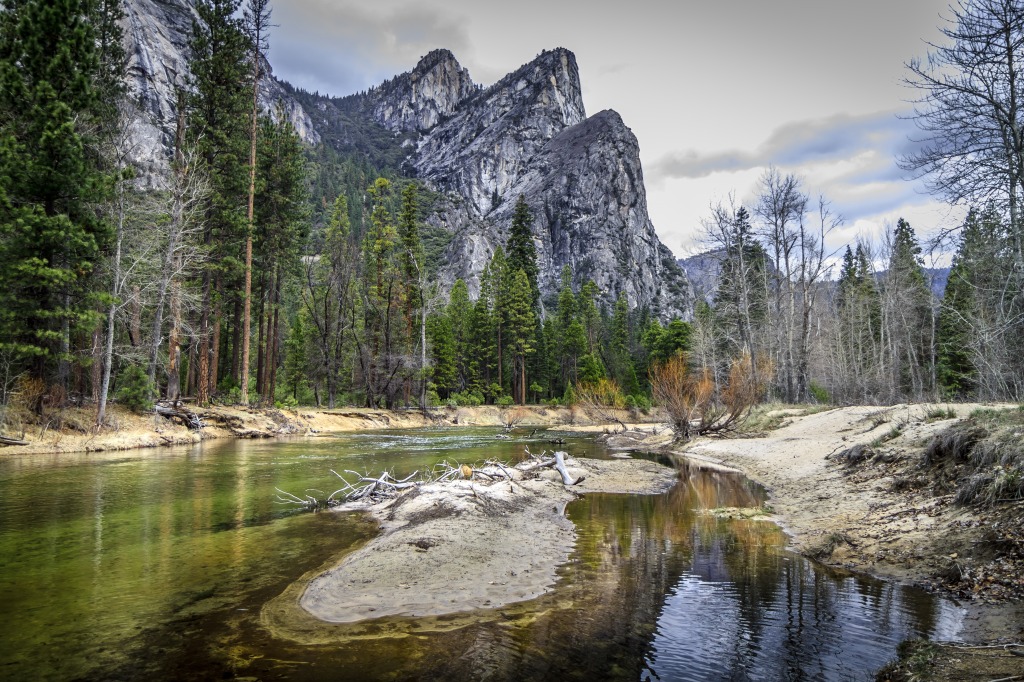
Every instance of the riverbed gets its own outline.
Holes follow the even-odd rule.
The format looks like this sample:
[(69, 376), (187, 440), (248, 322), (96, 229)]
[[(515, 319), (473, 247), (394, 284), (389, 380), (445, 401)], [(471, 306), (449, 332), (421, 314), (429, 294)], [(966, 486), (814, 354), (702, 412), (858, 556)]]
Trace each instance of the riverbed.
[[(526, 444), (538, 453), (553, 435), (524, 428), (505, 441), (496, 429), (452, 428), (365, 432), (310, 439), (266, 441), (212, 441), (196, 447), (86, 455), (4, 456), (0, 461), (0, 639), (0, 679), (180, 679), (184, 678), (341, 679), (864, 679), (893, 656), (898, 642), (910, 636), (953, 639), (963, 616), (954, 604), (909, 588), (824, 569), (786, 550), (786, 536), (760, 513), (764, 492), (738, 474), (703, 471), (665, 459), (679, 470), (680, 482), (665, 495), (590, 494), (568, 506), (566, 513), (577, 529), (577, 544), (546, 594), (528, 602), (435, 618), (382, 618), (353, 626), (318, 622), (296, 606), (303, 583), (374, 537), (376, 526), (360, 513), (308, 513), (275, 503), (275, 487), (298, 494), (311, 487), (329, 493), (337, 481), (329, 470), (394, 471), (400, 477), (444, 459), (470, 463), (490, 458), (517, 460)], [(561, 447), (575, 457), (607, 458), (612, 454), (589, 438), (569, 437)]]

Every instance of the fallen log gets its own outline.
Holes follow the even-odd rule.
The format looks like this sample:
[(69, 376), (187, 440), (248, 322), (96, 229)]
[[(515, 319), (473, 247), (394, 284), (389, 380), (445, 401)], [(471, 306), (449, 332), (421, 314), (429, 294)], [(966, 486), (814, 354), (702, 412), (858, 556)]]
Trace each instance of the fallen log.
[(13, 438), (5, 436), (0, 436), (0, 445), (25, 446), (30, 445), (29, 441), (18, 439)]
[(584, 481), (585, 477), (581, 476), (574, 480), (569, 474), (566, 468), (564, 458), (567, 454), (562, 451), (557, 451), (554, 453), (555, 461), (555, 468), (559, 473), (561, 475), (563, 484), (567, 486), (576, 485)]
[(154, 408), (155, 412), (159, 415), (180, 421), (183, 425), (192, 430), (200, 430), (203, 426), (202, 422), (197, 414), (180, 408), (167, 406), (158, 404)]
[(531, 453), (527, 447), (525, 451), (531, 460), (518, 464), (515, 468), (520, 471), (526, 473), (541, 468), (555, 468), (559, 473), (562, 479), (563, 484), (567, 486), (576, 485), (585, 480), (584, 475), (574, 480), (569, 474), (566, 468), (564, 459), (568, 454), (563, 451), (556, 451), (552, 457), (545, 457), (546, 451), (539, 456)]

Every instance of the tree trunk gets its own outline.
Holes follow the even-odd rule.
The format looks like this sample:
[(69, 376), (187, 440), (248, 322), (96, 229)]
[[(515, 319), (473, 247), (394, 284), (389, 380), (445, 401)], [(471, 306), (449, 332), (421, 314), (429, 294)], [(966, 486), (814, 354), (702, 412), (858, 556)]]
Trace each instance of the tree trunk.
[(177, 401), (180, 397), (180, 372), (178, 360), (179, 354), (179, 336), (181, 325), (181, 309), (180, 298), (177, 286), (172, 284), (171, 299), (171, 310), (172, 318), (168, 344), (167, 385), (166, 396), (168, 400)]
[(114, 339), (114, 327), (117, 302), (120, 293), (122, 245), (125, 219), (124, 210), (123, 183), (118, 183), (117, 188), (118, 211), (114, 245), (115, 249), (112, 278), (111, 295), (111, 301), (107, 313), (107, 327), (106, 342), (103, 357), (103, 369), (97, 409), (96, 424), (97, 430), (104, 426), (106, 406), (109, 391)]
[(254, 204), (256, 173), (256, 158), (259, 105), (260, 53), (263, 37), (264, 20), (262, 8), (254, 7), (252, 12), (253, 32), (250, 36), (253, 46), (253, 75), (252, 79), (253, 97), (251, 115), (250, 140), (250, 165), (247, 213), (244, 276), (243, 318), (242, 331), (242, 357), (241, 364), (243, 381), (241, 383), (241, 400), (244, 405), (248, 405), (248, 378), (250, 362), (252, 269), (253, 234), (254, 230)]
[(196, 368), (196, 392), (197, 404), (204, 406), (208, 405), (210, 400), (209, 371), (210, 329), (210, 313), (212, 290), (212, 279), (208, 271), (204, 275), (204, 291), (199, 331), (200, 339), (198, 350), (198, 362)]
[(102, 378), (103, 358), (103, 322), (98, 322), (93, 332), (92, 364), (91, 371), (91, 390), (93, 403), (98, 405), (99, 401)]
[(231, 379), (236, 385), (240, 385), (240, 376), (239, 372), (240, 366), (240, 356), (241, 334), (240, 330), (241, 324), (241, 305), (236, 297), (233, 304), (232, 343), (232, 354)]
[(276, 383), (280, 342), (280, 314), (281, 274), (279, 270), (277, 277), (277, 287), (274, 295), (273, 316), (273, 333), (268, 341), (273, 343), (269, 355), (269, 377), (267, 391), (267, 404), (273, 406), (276, 394)]
[(211, 344), (212, 352), (210, 363), (210, 373), (209, 384), (211, 397), (216, 394), (218, 385), (219, 375), (219, 364), (222, 320), (223, 316), (222, 314), (223, 286), (221, 278), (218, 276), (216, 283), (216, 294), (214, 312), (213, 335)]

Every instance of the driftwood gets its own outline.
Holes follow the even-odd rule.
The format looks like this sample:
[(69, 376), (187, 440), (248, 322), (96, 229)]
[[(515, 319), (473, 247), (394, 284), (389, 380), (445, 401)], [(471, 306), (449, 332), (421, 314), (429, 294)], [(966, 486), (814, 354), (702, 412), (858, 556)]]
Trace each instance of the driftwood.
[(343, 476), (332, 470), (333, 474), (343, 481), (345, 485), (332, 493), (327, 499), (328, 506), (339, 494), (344, 501), (356, 501), (368, 498), (372, 499), (391, 496), (403, 490), (418, 486), (421, 482), (411, 480), (420, 472), (414, 472), (402, 480), (396, 480), (390, 472), (383, 472), (379, 477), (375, 478), (349, 470), (345, 472), (356, 477), (355, 482), (350, 482)]
[[(308, 489), (300, 496), (276, 488), (276, 503), (301, 506), (311, 509), (320, 509), (338, 506), (347, 502), (365, 501), (376, 502), (396, 497), (405, 491), (429, 483), (442, 483), (459, 480), (481, 481), (486, 485), (498, 482), (507, 482), (511, 485), (518, 483), (516, 473), (522, 475), (541, 468), (553, 468), (558, 471), (565, 486), (572, 486), (581, 483), (585, 477), (574, 478), (568, 473), (565, 463), (566, 452), (559, 451), (550, 456), (545, 452), (539, 456), (531, 453), (527, 447), (526, 452), (530, 459), (514, 466), (492, 459), (478, 466), (441, 461), (421, 480), (413, 480), (419, 475), (418, 471), (402, 479), (396, 479), (391, 471), (386, 471), (375, 477), (367, 473), (362, 474), (346, 469), (345, 475), (329, 470), (345, 484), (328, 495), (318, 489)], [(310, 493), (319, 493), (322, 497)]]
[(318, 493), (325, 495), (323, 491), (316, 489), (307, 489), (304, 495), (300, 496), (287, 492), (275, 487), (277, 493), (275, 502), (279, 504), (297, 505), (311, 509), (320, 509), (338, 506), (346, 502), (369, 500), (373, 502), (392, 497), (407, 489), (421, 485), (423, 481), (412, 481), (420, 473), (417, 471), (403, 479), (395, 479), (391, 472), (382, 472), (376, 479), (368, 474), (360, 474), (349, 469), (344, 472), (356, 478), (352, 481), (333, 470), (329, 470), (344, 483), (343, 487), (323, 497), (318, 497), (309, 493)]
[(203, 426), (202, 422), (196, 413), (184, 409), (176, 405), (157, 404), (154, 409), (157, 414), (162, 416), (180, 421), (185, 426), (192, 430), (200, 430)]
[(563, 484), (567, 486), (577, 485), (583, 481), (586, 478), (582, 476), (574, 480), (572, 478), (569, 474), (566, 468), (564, 458), (566, 453), (562, 451), (556, 451), (554, 454), (555, 462), (554, 467), (559, 473), (561, 475)]
[(532, 471), (541, 468), (555, 468), (561, 476), (563, 484), (567, 486), (577, 485), (586, 479), (582, 476), (575, 480), (569, 475), (565, 465), (564, 458), (567, 454), (563, 451), (557, 451), (550, 457), (545, 457), (546, 451), (539, 456), (532, 453), (526, 447), (526, 452), (530, 459), (526, 462), (517, 465), (516, 469), (525, 472)]
[(18, 439), (0, 435), (0, 445), (22, 446), (26, 446), (30, 444), (29, 441)]

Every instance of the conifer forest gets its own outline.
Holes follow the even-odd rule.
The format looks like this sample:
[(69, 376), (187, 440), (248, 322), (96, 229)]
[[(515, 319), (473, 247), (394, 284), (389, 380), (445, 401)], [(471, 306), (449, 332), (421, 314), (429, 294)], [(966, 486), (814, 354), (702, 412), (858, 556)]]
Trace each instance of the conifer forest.
[[(841, 404), (889, 404), (905, 401), (1021, 399), (1024, 389), (1024, 222), (1020, 215), (1024, 157), (1018, 94), (1020, 45), (985, 42), (984, 35), (1004, 25), (1021, 39), (1024, 9), (1002, 14), (987, 0), (963, 6), (930, 60), (907, 65), (923, 142), (900, 164), (928, 179), (935, 194), (970, 209), (961, 226), (932, 240), (932, 228), (898, 221), (880, 241), (858, 240), (835, 249), (830, 236), (842, 223), (825, 197), (811, 197), (802, 179), (771, 167), (761, 178), (754, 201), (718, 203), (703, 224), (708, 276), (693, 284), (692, 317), (670, 319), (580, 278), (566, 264), (557, 295), (541, 295), (533, 209), (519, 195), (504, 244), (495, 249), (478, 283), (440, 281), (447, 235), (426, 221), (438, 198), (432, 187), (404, 172), (395, 152), (368, 144), (341, 148), (303, 143), (283, 112), (258, 104), (257, 86), (273, 34), (268, 0), (200, 0), (190, 39), (189, 75), (179, 88), (171, 170), (159, 187), (141, 187), (126, 145), (135, 105), (125, 86), (124, 14), (119, 0), (4, 0), (0, 25), (0, 405), (18, 395), (30, 408), (69, 403), (94, 405), (99, 426), (112, 399), (142, 410), (160, 400), (287, 407), (296, 405), (399, 407), (592, 401), (644, 410), (667, 399), (655, 387), (677, 357), (676, 370), (723, 393), (742, 378), (758, 399)], [(950, 269), (925, 268), (923, 254), (944, 249)]]

